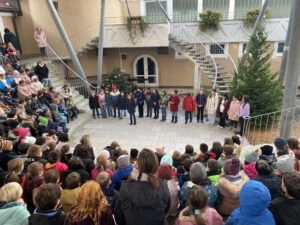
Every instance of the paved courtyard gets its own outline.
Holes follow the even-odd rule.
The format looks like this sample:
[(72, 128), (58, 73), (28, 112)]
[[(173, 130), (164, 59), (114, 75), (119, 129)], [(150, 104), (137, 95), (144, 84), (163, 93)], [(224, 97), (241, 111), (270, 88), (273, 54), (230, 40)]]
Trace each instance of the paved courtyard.
[(184, 152), (184, 148), (187, 143), (193, 145), (196, 150), (199, 150), (199, 144), (203, 142), (211, 146), (212, 142), (219, 140), (222, 144), (225, 137), (232, 136), (232, 132), (226, 129), (222, 129), (215, 126), (211, 126), (207, 124), (196, 123), (195, 117), (193, 123), (185, 124), (183, 114), (180, 114), (178, 124), (172, 124), (169, 117), (167, 122), (161, 122), (161, 121), (148, 118), (137, 118), (137, 125), (130, 126), (128, 116), (121, 120), (117, 118), (97, 119), (92, 119), (80, 127), (75, 130), (71, 136), (71, 146), (75, 146), (79, 141), (82, 135), (89, 134), (96, 153), (108, 145), (114, 140), (118, 141), (123, 149), (128, 150), (132, 148), (142, 149), (142, 148), (146, 147), (154, 149), (158, 146), (164, 146), (167, 152), (172, 153), (175, 149)]

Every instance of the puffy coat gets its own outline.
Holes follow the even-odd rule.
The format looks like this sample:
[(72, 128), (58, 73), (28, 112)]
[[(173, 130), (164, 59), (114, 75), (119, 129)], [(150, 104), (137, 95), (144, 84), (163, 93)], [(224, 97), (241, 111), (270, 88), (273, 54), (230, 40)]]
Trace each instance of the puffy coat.
[(196, 100), (196, 104), (199, 105), (205, 106), (206, 104), (206, 98), (205, 94), (202, 94), (201, 96), (200, 92), (198, 95), (197, 93)]
[(271, 175), (258, 175), (252, 179), (260, 182), (264, 184), (269, 190), (271, 195), (271, 199), (274, 199), (281, 196), (282, 190), (282, 178), (273, 174), (269, 174)]
[(173, 112), (178, 112), (178, 107), (180, 103), (180, 99), (178, 95), (171, 95), (169, 99), (170, 103), (170, 111)]
[(186, 111), (191, 112), (195, 111), (195, 101), (193, 97), (184, 97), (183, 102), (183, 110)]
[(217, 93), (215, 95), (207, 98), (207, 103), (206, 107), (208, 115), (209, 114), (214, 114), (214, 115), (216, 114), (219, 101), (219, 97)]
[(118, 191), (119, 191), (121, 186), (122, 182), (127, 180), (129, 176), (133, 169), (132, 165), (128, 165), (130, 166), (124, 168), (120, 168), (117, 170), (115, 172), (112, 178), (112, 180), (111, 187)]
[(261, 183), (253, 180), (249, 180), (242, 188), (240, 194), (240, 207), (234, 210), (228, 219), (228, 222), (233, 225), (275, 225), (275, 222), (272, 213), (267, 209), (271, 201), (271, 197), (269, 192), (267, 188)]
[(0, 215), (1, 221), (0, 223), (3, 225), (28, 225), (28, 218), (30, 215), (26, 207), (26, 204), (21, 204), (14, 202), (9, 202), (7, 203), (0, 203)]
[(46, 37), (43, 31), (39, 32), (35, 31), (34, 36), (35, 39), (37, 43), (39, 49), (40, 48), (46, 48), (47, 46)]
[(238, 121), (239, 117), (238, 114), (238, 110), (240, 106), (240, 102), (238, 101), (231, 101), (231, 102), (228, 112), (228, 116), (229, 120)]
[(90, 95), (89, 98), (89, 105), (90, 109), (100, 108), (99, 107), (98, 98), (99, 97), (95, 95), (95, 96)]

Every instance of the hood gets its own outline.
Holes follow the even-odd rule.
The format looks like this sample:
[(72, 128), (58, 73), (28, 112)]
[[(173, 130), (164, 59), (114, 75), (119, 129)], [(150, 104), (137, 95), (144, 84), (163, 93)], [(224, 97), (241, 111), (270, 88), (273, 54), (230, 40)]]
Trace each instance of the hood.
[(264, 213), (267, 209), (271, 201), (271, 197), (269, 191), (265, 185), (260, 182), (252, 180), (249, 180), (243, 187), (241, 190), (240, 195), (240, 210), (243, 215), (248, 216), (258, 216)]
[(14, 202), (0, 202), (0, 209), (6, 209), (14, 207), (20, 205), (18, 203)]
[(50, 108), (49, 106), (51, 112), (56, 111), (57, 107), (56, 104), (50, 104)]

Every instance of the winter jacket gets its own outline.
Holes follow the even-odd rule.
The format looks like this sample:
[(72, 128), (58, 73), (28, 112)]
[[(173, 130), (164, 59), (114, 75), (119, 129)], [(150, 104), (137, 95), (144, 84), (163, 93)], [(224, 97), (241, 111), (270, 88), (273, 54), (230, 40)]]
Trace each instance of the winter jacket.
[(145, 98), (145, 94), (141, 91), (136, 91), (135, 94), (136, 100), (136, 104), (139, 105), (144, 105)]
[(153, 94), (151, 97), (152, 108), (155, 109), (159, 109), (159, 107), (160, 109), (159, 104), (161, 97), (158, 93), (158, 96), (157, 94)]
[(105, 94), (99, 94), (98, 97), (98, 105), (101, 106), (105, 106), (106, 105)]
[(206, 98), (205, 94), (200, 94), (200, 93), (196, 95), (196, 102), (197, 106), (202, 105), (200, 106), (205, 106), (206, 104)]
[(170, 202), (170, 197), (166, 181), (160, 181), (158, 188), (154, 189), (148, 179), (148, 175), (144, 174), (138, 179), (139, 172), (135, 170), (132, 174), (132, 178), (122, 184), (116, 204), (115, 211), (115, 218), (118, 225), (167, 225), (166, 221), (165, 216), (169, 208)]
[(237, 113), (239, 117), (245, 117), (250, 115), (250, 107), (249, 103), (245, 104), (246, 103), (242, 103), (239, 108)]
[(300, 199), (287, 199), (287, 198), (283, 196), (278, 198), (277, 198), (272, 201), (270, 206), (269, 209), (272, 213), (274, 217), (276, 224), (277, 225), (298, 225), (299, 223), (300, 202)]
[(42, 66), (41, 66), (38, 64), (35, 68), (35, 74), (38, 76), (39, 80), (40, 81), (41, 81), (46, 78), (48, 78), (49, 72), (49, 71), (46, 65)]
[(33, 203), (33, 194), (34, 190), (44, 183), (44, 177), (42, 176), (38, 176), (28, 180), (28, 181), (25, 186), (25, 183), (22, 183), (23, 191), (24, 189), (23, 196), (23, 197), (27, 205), (27, 210), (28, 208), (29, 212), (34, 212), (32, 211), (36, 208), (35, 207)]
[(113, 106), (117, 106), (118, 104), (118, 97), (120, 94), (120, 92), (118, 91), (112, 91), (111, 93), (110, 91), (111, 101), (111, 105)]
[(98, 96), (95, 95), (95, 96), (90, 95), (89, 98), (89, 105), (90, 109), (94, 109), (99, 108), (98, 100)]
[(194, 99), (191, 95), (191, 97), (184, 97), (183, 102), (183, 110), (189, 112), (191, 112), (195, 111), (195, 107), (196, 108)]
[(8, 170), (7, 165), (8, 161), (11, 161), (9, 160), (14, 159), (18, 157), (19, 156), (14, 153), (9, 151), (0, 151), (0, 167), (5, 171), (7, 171)]
[(46, 172), (53, 169), (60, 173), (61, 174), (67, 170), (68, 168), (68, 166), (66, 164), (62, 163), (59, 161), (55, 162), (57, 163), (52, 164), (48, 162), (44, 167), (44, 172)]
[(167, 95), (163, 95), (160, 101), (160, 107), (162, 108), (166, 108), (168, 106), (169, 98)]
[(240, 194), (240, 207), (234, 210), (226, 222), (230, 222), (231, 225), (275, 225), (275, 222), (272, 213), (267, 209), (271, 201), (271, 197), (269, 192), (267, 188), (262, 184), (256, 181), (249, 180), (242, 188)]
[(126, 110), (127, 108), (127, 99), (125, 95), (121, 96), (123, 95), (119, 95), (118, 98), (118, 109), (122, 110)]
[(219, 117), (227, 118), (228, 116), (228, 112), (231, 102), (232, 101), (226, 100), (226, 101), (223, 99), (222, 98), (219, 102), (217, 109), (217, 113)]
[(241, 175), (239, 174), (236, 176), (221, 175), (217, 187), (221, 195), (222, 200), (218, 207), (217, 207), (219, 212), (225, 216), (229, 216), (232, 212), (234, 210), (239, 207), (239, 195), (240, 191), (245, 183), (248, 181), (248, 177), (245, 175)]
[[(208, 207), (204, 210), (206, 211), (202, 213), (202, 217), (205, 223), (205, 225), (223, 225), (223, 220), (222, 218), (215, 209)], [(184, 208), (180, 213), (178, 218), (175, 223), (175, 225), (197, 225), (197, 223), (195, 220), (195, 219), (194, 215), (188, 216), (190, 215), (184, 215), (184, 212), (189, 208)]]
[(4, 41), (6, 45), (9, 43), (11, 43), (16, 50), (20, 50), (20, 46), (19, 41), (16, 36), (16, 35), (11, 32), (8, 32), (4, 34)]
[(61, 174), (61, 178), (62, 186), (64, 189), (66, 186), (66, 179), (69, 174), (73, 172), (75, 172), (79, 174), (80, 176), (80, 182), (82, 186), (86, 181), (87, 181), (91, 179), (91, 176), (90, 175), (86, 170), (82, 169), (70, 169), (69, 167), (69, 169), (65, 171)]
[(151, 98), (152, 94), (148, 92), (145, 94), (145, 100), (147, 104), (151, 104)]
[(122, 182), (127, 180), (129, 176), (133, 169), (133, 166), (131, 165), (127, 166), (129, 167), (121, 168), (117, 169), (114, 174), (112, 178), (112, 180), (111, 187), (118, 191), (119, 191), (121, 186)]
[(15, 202), (8, 202), (6, 203), (0, 203), (0, 220), (1, 225), (28, 225), (28, 218), (30, 215), (26, 207), (26, 204), (22, 204)]
[(64, 225), (66, 217), (66, 216), (62, 211), (58, 210), (49, 211), (45, 212), (36, 210), (35, 211), (29, 218), (29, 225)]
[(211, 115), (216, 115), (217, 111), (217, 109), (219, 101), (219, 96), (217, 93), (213, 96), (209, 96), (207, 99), (207, 106), (206, 104), (207, 113)]
[(64, 189), (62, 190), (60, 199), (63, 209), (64, 212), (67, 213), (71, 211), (71, 208), (77, 204), (77, 199), (79, 195), (80, 189), (82, 188), (78, 187), (74, 189)]
[(180, 99), (178, 95), (171, 95), (169, 99), (170, 103), (170, 111), (173, 112), (178, 112), (178, 107), (180, 103)]
[(272, 200), (276, 198), (281, 196), (282, 190), (282, 178), (273, 174), (269, 174), (271, 175), (259, 175), (253, 178), (253, 180), (255, 180), (261, 182), (269, 189), (271, 196), (271, 198)]
[(101, 188), (101, 189), (107, 200), (113, 212), (114, 212), (115, 205), (118, 195), (118, 191), (117, 191), (114, 189), (110, 187), (106, 187), (108, 188)]
[(252, 163), (248, 164), (245, 163), (243, 167), (245, 174), (251, 179), (252, 179), (257, 176), (257, 172), (255, 168), (255, 162), (250, 162)]
[[(183, 208), (187, 207), (188, 201), (188, 195), (191, 188), (196, 185), (192, 181), (188, 181), (184, 183), (179, 192), (179, 195), (180, 209), (185, 209)], [(218, 193), (217, 189), (214, 185), (210, 184), (208, 184), (204, 186), (200, 186), (207, 192), (208, 196), (208, 201), (209, 207), (210, 207), (214, 208), (218, 198)]]
[(87, 148), (89, 147), (87, 147), (82, 145), (83, 144), (79, 144), (75, 146), (74, 152), (74, 156), (82, 157), (83, 156), (91, 158), (93, 161), (95, 158), (94, 152), (92, 147)]
[(207, 171), (207, 177), (210, 181), (211, 179), (212, 184), (215, 185), (218, 183), (219, 183), (220, 174), (222, 173), (221, 169), (218, 169), (214, 171)]
[[(99, 170), (101, 169), (95, 168), (91, 171), (91, 178), (94, 180), (96, 180), (97, 175), (101, 172), (103, 171)], [(113, 171), (112, 170), (107, 168), (107, 169), (102, 172), (104, 172), (108, 173), (111, 179), (113, 175)]]
[(231, 101), (230, 106), (228, 112), (228, 116), (229, 120), (238, 121), (239, 117), (237, 113), (238, 113), (238, 110), (240, 106), (240, 102), (238, 100), (236, 101)]
[(132, 98), (131, 100), (128, 100), (127, 103), (127, 110), (129, 114), (134, 114), (135, 112), (136, 104), (135, 106), (135, 102)]
[(37, 43), (39, 49), (40, 48), (46, 48), (47, 46), (46, 37), (43, 31), (39, 32), (35, 31), (34, 36), (35, 39)]

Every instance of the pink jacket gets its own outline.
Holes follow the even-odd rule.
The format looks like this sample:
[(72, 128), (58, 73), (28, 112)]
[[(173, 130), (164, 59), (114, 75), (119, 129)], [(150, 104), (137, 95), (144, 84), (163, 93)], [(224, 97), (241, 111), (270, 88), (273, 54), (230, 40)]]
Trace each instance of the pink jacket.
[(27, 87), (29, 86), (24, 86), (18, 85), (18, 88), (17, 89), (19, 97), (28, 97), (32, 95), (32, 91)]
[[(205, 212), (202, 213), (202, 217), (205, 223), (205, 225), (223, 225), (223, 220), (222, 218), (215, 209), (211, 208), (207, 207), (209, 208), (206, 208)], [(196, 223), (195, 218), (193, 215), (189, 216), (184, 216), (183, 213), (188, 208), (184, 208), (180, 213), (178, 218), (175, 223), (175, 225), (197, 225), (197, 221)]]
[(238, 114), (238, 110), (240, 106), (240, 102), (238, 101), (232, 101), (229, 108), (228, 115), (229, 120), (239, 121), (238, 120), (239, 118)]
[(46, 37), (43, 31), (39, 32), (35, 31), (34, 36), (35, 39), (37, 43), (39, 48), (43, 48), (47, 47)]
[(257, 172), (255, 168), (255, 162), (251, 162), (251, 163), (246, 165), (245, 163), (244, 166), (244, 171), (250, 179), (255, 178), (253, 177), (257, 176)]
[[(91, 172), (92, 178), (94, 180), (96, 180), (97, 175), (101, 172), (98, 168), (94, 168)], [(107, 172), (109, 175), (111, 179), (113, 175), (113, 171), (109, 169), (107, 169), (103, 172)]]

